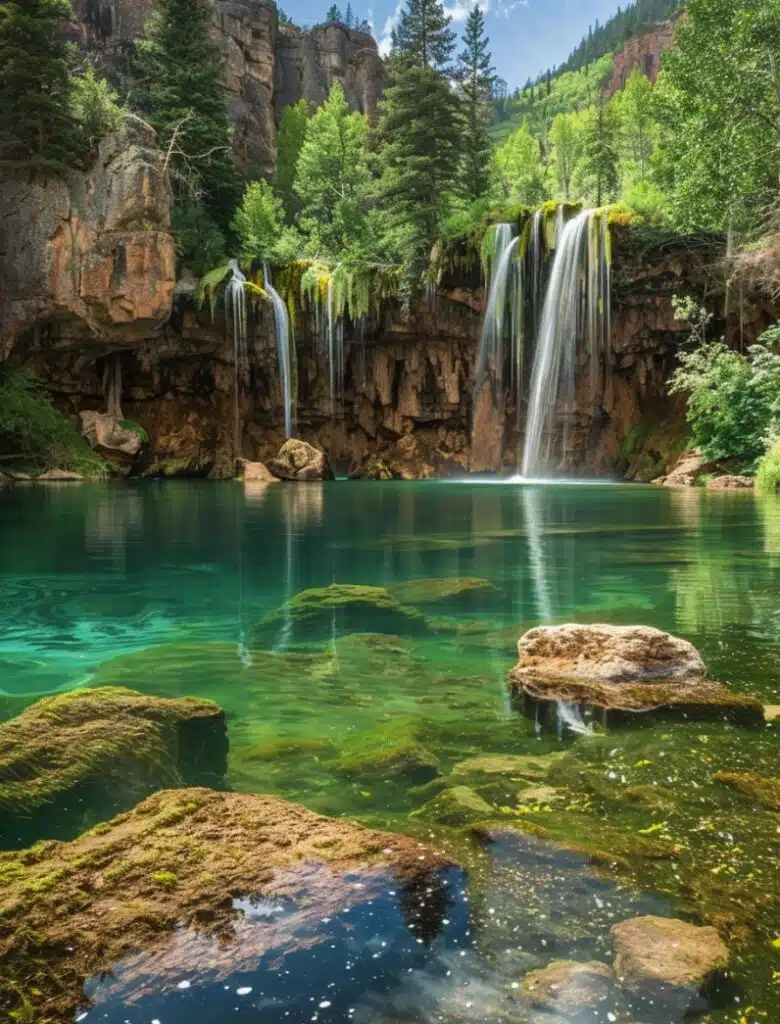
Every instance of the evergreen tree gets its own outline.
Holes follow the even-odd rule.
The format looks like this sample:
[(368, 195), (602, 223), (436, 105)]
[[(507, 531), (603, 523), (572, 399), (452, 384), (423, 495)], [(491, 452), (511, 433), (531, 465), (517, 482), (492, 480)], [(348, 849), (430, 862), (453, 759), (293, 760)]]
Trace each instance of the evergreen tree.
[(350, 30), (353, 26), (353, 16), (350, 2), (349, 4), (348, 2), (345, 14), (344, 21), (345, 26)]
[(57, 37), (57, 25), (74, 17), (68, 0), (5, 0), (0, 7), (0, 162), (32, 162), (39, 165), (60, 168), (76, 164), (83, 152), (81, 134), (71, 107), (71, 86), (70, 47)]
[(232, 159), (231, 128), (226, 109), (226, 93), (221, 80), (222, 68), (219, 51), (210, 34), (212, 14), (207, 0), (161, 0), (160, 6), (147, 23), (144, 36), (137, 44), (136, 66), (139, 82), (135, 99), (145, 117), (156, 130), (161, 148), (171, 148), (171, 167), (175, 196), (180, 207), (191, 205), (199, 198), (209, 215), (222, 231), (227, 230), (240, 194), (239, 179)]
[(600, 98), (596, 106), (591, 108), (586, 114), (582, 140), (582, 158), (580, 167), (583, 184), (597, 206), (601, 206), (615, 196), (619, 184), (617, 138), (617, 128), (613, 113)]
[(488, 188), (491, 157), (491, 145), (489, 133), (492, 119), (490, 106), (493, 70), (485, 29), (484, 15), (476, 3), (467, 20), (464, 35), (464, 48), (459, 57), (456, 75), (459, 84), (463, 125), (463, 146), (461, 168), (461, 192), (470, 202), (484, 195)]
[(427, 255), (438, 234), (439, 224), (447, 212), (457, 182), (460, 138), (457, 100), (447, 80), (454, 44), (454, 36), (440, 0), (408, 0), (394, 35), (394, 49), (389, 62), (389, 81), (381, 106), (380, 128), (382, 177), (381, 190), (387, 217), (398, 239), (410, 279), (417, 282), (426, 264)]
[(329, 9), (326, 16), (326, 22), (330, 24), (340, 23), (342, 20), (342, 16), (340, 11), (334, 3)]

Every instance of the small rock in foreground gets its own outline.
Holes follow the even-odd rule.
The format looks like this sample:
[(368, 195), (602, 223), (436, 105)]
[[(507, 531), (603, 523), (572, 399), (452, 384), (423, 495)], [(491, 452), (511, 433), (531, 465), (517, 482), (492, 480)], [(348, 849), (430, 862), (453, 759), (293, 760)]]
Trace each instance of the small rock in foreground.
[(283, 444), (275, 458), (269, 460), (267, 468), (277, 477), (282, 479), (302, 482), (309, 481), (332, 480), (334, 476), (326, 454), (303, 440), (291, 438)]

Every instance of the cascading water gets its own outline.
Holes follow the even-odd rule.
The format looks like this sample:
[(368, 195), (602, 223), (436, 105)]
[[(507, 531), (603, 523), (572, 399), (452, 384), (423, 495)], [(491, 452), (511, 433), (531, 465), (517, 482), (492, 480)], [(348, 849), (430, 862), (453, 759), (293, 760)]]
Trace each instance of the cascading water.
[(285, 437), (289, 439), (293, 434), (295, 415), (295, 399), (293, 393), (292, 351), (293, 339), (286, 305), (272, 285), (269, 267), (264, 263), (264, 287), (273, 307), (277, 347), (277, 358), (283, 401), (285, 432)]
[(247, 313), (245, 284), (247, 279), (241, 271), (237, 260), (233, 259), (230, 263), (231, 276), (225, 287), (225, 298), (226, 312), (232, 327), (234, 364), (234, 454), (236, 458), (241, 457), (240, 389), (242, 383), (246, 384), (249, 372), (249, 362), (247, 342)]
[(504, 328), (510, 276), (513, 272), (512, 258), (519, 240), (512, 225), (507, 223), (496, 224), (491, 266), (489, 294), (482, 329), (476, 369), (476, 392), (480, 391), (488, 378), (492, 380), (494, 394), (497, 399), (501, 395), (502, 387), (504, 356)]
[(567, 446), (568, 415), (573, 409), (579, 343), (584, 341), (590, 366), (591, 395), (597, 395), (600, 359), (603, 352), (608, 373), (610, 281), (608, 229), (605, 216), (594, 210), (585, 210), (564, 224), (559, 236), (547, 287), (536, 344), (526, 425), (522, 475), (527, 478), (543, 473), (548, 462), (552, 440), (552, 418), (558, 404), (564, 404), (564, 454)]
[(327, 352), (331, 417), (335, 419), (337, 404), (341, 400), (344, 377), (344, 328), (343, 317), (337, 316), (334, 307), (334, 278), (339, 269), (338, 265), (328, 278), (326, 304), (327, 342)]

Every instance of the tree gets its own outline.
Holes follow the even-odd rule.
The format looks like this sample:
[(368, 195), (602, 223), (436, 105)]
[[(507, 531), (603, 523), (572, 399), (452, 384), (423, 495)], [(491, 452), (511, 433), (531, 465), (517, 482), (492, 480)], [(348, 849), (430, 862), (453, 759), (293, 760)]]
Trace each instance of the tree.
[(334, 3), (329, 9), (326, 16), (326, 22), (330, 24), (341, 23), (343, 19), (340, 11)]
[(657, 129), (654, 113), (653, 96), (653, 88), (646, 76), (636, 69), (628, 78), (622, 91), (616, 94), (612, 101), (616, 108), (622, 138), (625, 143), (623, 150), (630, 154), (630, 163), (631, 177), (640, 183), (644, 183), (647, 177)]
[(235, 216), (234, 227), (240, 241), (242, 259), (248, 262), (273, 260), (276, 254), (278, 244), (283, 231), (284, 213), (282, 202), (266, 180), (258, 180), (247, 185), (242, 202)]
[(366, 116), (350, 111), (341, 84), (336, 82), (331, 88), (327, 101), (314, 113), (309, 121), (298, 159), (294, 185), (301, 204), (300, 226), (309, 236), (312, 254), (336, 260), (360, 238), (368, 203), (368, 194), (371, 181), (368, 165), (367, 141), (369, 128)]
[(349, 4), (348, 2), (345, 14), (344, 21), (345, 26), (349, 29), (353, 28), (353, 16), (350, 2)]
[(761, 219), (776, 197), (780, 166), (780, 8), (764, 0), (691, 0), (686, 6), (687, 17), (676, 24), (676, 46), (665, 55), (663, 70), (656, 87), (662, 134), (657, 170), (659, 183), (668, 190), (675, 218), (681, 230), (697, 227), (716, 229), (751, 227)]
[(601, 100), (585, 113), (582, 141), (582, 157), (579, 168), (582, 185), (592, 200), (599, 206), (614, 197), (619, 185), (617, 139), (616, 124), (612, 110)]
[(240, 192), (239, 180), (232, 158), (231, 127), (226, 108), (226, 93), (221, 80), (222, 67), (218, 48), (211, 38), (211, 10), (206, 0), (163, 0), (146, 25), (144, 37), (137, 41), (136, 67), (139, 84), (134, 98), (144, 115), (157, 132), (160, 145), (170, 151), (170, 167), (177, 203), (182, 207), (200, 199), (208, 214), (223, 232), (228, 230)]
[(539, 143), (525, 123), (510, 135), (504, 145), (498, 148), (495, 155), (494, 172), (502, 198), (534, 206), (545, 199), (544, 176)]
[(418, 281), (426, 263), (428, 253), (438, 235), (439, 225), (448, 211), (458, 181), (460, 134), (457, 100), (448, 81), (455, 38), (440, 0), (408, 0), (394, 35), (394, 49), (389, 61), (389, 80), (380, 109), (379, 133), (381, 142), (379, 157), (382, 174), (380, 188), (387, 221), (399, 244), (409, 280)]
[(74, 77), (72, 84), (72, 100), (75, 117), (81, 126), (85, 145), (90, 153), (95, 152), (100, 142), (106, 135), (119, 130), (122, 120), (122, 109), (118, 103), (118, 97), (105, 78), (99, 76), (91, 65), (87, 64), (80, 76)]
[(300, 152), (303, 144), (310, 115), (310, 109), (307, 101), (302, 98), (296, 103), (287, 105), (283, 109), (277, 136), (277, 164), (274, 185), (284, 204), (288, 217), (292, 218), (300, 209), (299, 198), (293, 187)]
[(548, 138), (552, 146), (552, 157), (557, 195), (567, 200), (571, 199), (574, 173), (582, 152), (582, 119), (575, 114), (558, 114), (553, 120)]
[(488, 190), (492, 146), (489, 134), (492, 119), (491, 112), (491, 88), (493, 80), (493, 69), (485, 29), (484, 15), (476, 3), (467, 20), (464, 35), (464, 48), (459, 57), (456, 74), (459, 87), (463, 125), (463, 145), (461, 167), (461, 192), (468, 201), (475, 201)]
[(69, 0), (6, 0), (0, 6), (0, 157), (3, 162), (22, 162), (62, 169), (78, 163), (83, 151), (82, 137), (71, 106), (71, 49), (57, 34), (58, 23), (74, 18)]

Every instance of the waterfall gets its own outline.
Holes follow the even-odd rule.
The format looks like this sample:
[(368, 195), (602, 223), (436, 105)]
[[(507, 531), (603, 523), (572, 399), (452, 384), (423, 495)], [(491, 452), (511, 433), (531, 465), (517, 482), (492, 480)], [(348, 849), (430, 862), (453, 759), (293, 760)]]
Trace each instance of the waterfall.
[(267, 264), (264, 264), (264, 287), (272, 304), (274, 314), (277, 348), (277, 358), (283, 401), (285, 429), (285, 437), (289, 439), (293, 434), (295, 413), (295, 401), (293, 393), (292, 364), (292, 350), (293, 340), (286, 305), (272, 285), (270, 272)]
[(106, 356), (103, 378), (103, 387), (108, 414), (121, 421), (123, 417), (121, 404), (122, 396), (122, 376), (121, 353), (115, 352)]
[(584, 341), (589, 367), (591, 395), (596, 398), (599, 388), (600, 355), (604, 353), (608, 373), (610, 280), (608, 228), (605, 215), (586, 209), (564, 224), (559, 235), (545, 296), (535, 350), (526, 426), (522, 476), (529, 477), (544, 471), (550, 453), (552, 419), (558, 402), (565, 403), (563, 453), (567, 447), (568, 415), (573, 409), (579, 343)]
[(494, 396), (499, 401), (502, 387), (504, 356), (504, 327), (510, 276), (513, 270), (512, 257), (520, 239), (511, 223), (496, 224), (490, 272), (490, 284), (477, 359), (476, 376), (476, 391), (480, 392), (487, 377), (492, 376)]
[(328, 277), (326, 302), (327, 348), (331, 418), (335, 418), (337, 402), (341, 399), (344, 375), (344, 329), (343, 318), (335, 316), (333, 287), (334, 277), (338, 269), (338, 265)]
[(231, 275), (225, 287), (225, 299), (226, 313), (232, 328), (234, 367), (234, 454), (237, 459), (242, 455), (240, 411), (240, 383), (247, 383), (249, 368), (249, 361), (247, 343), (247, 313), (245, 284), (247, 279), (241, 271), (237, 260), (231, 259), (230, 264)]

